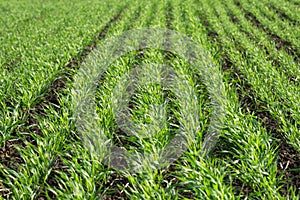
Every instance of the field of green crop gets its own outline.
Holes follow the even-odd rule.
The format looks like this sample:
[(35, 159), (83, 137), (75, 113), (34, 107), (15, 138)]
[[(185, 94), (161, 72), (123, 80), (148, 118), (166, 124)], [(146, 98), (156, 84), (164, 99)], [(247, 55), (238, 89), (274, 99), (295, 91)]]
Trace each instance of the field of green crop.
[[(90, 0), (86, 1), (0, 0), (0, 199), (105, 199), (154, 199), (300, 199), (300, 0), (189, 0), (142, 1)], [(194, 66), (186, 59), (172, 51), (172, 43), (165, 44), (170, 50), (147, 48), (147, 39), (136, 45), (142, 47), (129, 52), (112, 61), (95, 83), (97, 90), (92, 100), (99, 125), (106, 140), (103, 144), (110, 142), (132, 153), (141, 152), (153, 155), (170, 143), (176, 132), (184, 132), (188, 139), (182, 142), (186, 149), (178, 158), (161, 168), (145, 164), (136, 172), (117, 169), (106, 163), (101, 155), (94, 153), (86, 144), (77, 122), (74, 106), (74, 86), (90, 57), (106, 40), (127, 31), (141, 28), (168, 29), (187, 36), (207, 52), (207, 58), (213, 62), (216, 76), (201, 73), (202, 66)], [(122, 96), (133, 71), (142, 75), (135, 83), (137, 88), (130, 94), (128, 113), (116, 113), (122, 103)], [(171, 67), (176, 73), (178, 80), (174, 87), (169, 88), (152, 81), (164, 76), (163, 65)], [(217, 100), (222, 109), (215, 111), (213, 93), (206, 82), (214, 78), (219, 87), (219, 94), (223, 95)], [(126, 131), (118, 126), (118, 118), (123, 117), (137, 125)], [(218, 134), (211, 135), (214, 112), (218, 114)], [(155, 162), (156, 156), (149, 156), (150, 162)], [(166, 42), (170, 35), (165, 34)]]

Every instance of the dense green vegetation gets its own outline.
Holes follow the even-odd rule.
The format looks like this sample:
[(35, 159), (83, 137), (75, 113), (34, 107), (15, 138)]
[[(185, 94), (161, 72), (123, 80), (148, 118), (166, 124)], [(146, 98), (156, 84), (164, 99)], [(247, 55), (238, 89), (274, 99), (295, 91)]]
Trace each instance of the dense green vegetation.
[[(24, 0), (20, 1), (0, 1), (0, 161), (0, 199), (281, 199), (300, 199), (300, 191), (300, 28), (299, 24), (300, 2), (296, 0), (287, 1), (281, 0), (208, 0), (198, 1), (194, 0), (138, 1), (129, 0), (125, 1), (59, 1)], [(140, 173), (131, 173), (110, 168), (96, 155), (90, 152), (83, 143), (74, 118), (72, 103), (72, 91), (74, 80), (90, 54), (107, 39), (128, 30), (145, 27), (170, 29), (186, 35), (206, 50), (222, 80), (221, 93), (227, 98), (221, 99), (223, 117), (218, 141), (208, 154), (203, 149), (210, 125), (213, 108), (210, 91), (201, 72), (182, 57), (160, 49), (141, 49), (130, 52), (111, 63), (98, 81), (95, 97), (95, 109), (104, 133), (109, 140), (131, 152), (151, 152), (167, 145), (181, 126), (186, 133), (192, 132), (196, 135), (185, 144), (188, 148), (176, 161), (164, 168), (156, 169), (146, 165)], [(132, 71), (143, 74), (137, 85), (131, 100), (130, 119), (138, 125), (132, 134), (123, 133), (116, 124), (115, 102), (119, 102)], [(174, 90), (152, 82), (152, 78), (163, 77), (163, 70), (159, 67), (165, 64), (173, 68), (180, 80)], [(161, 106), (161, 116), (155, 112), (156, 106)], [(196, 112), (189, 113), (191, 107), (195, 107)], [(190, 95), (179, 96), (185, 92)]]

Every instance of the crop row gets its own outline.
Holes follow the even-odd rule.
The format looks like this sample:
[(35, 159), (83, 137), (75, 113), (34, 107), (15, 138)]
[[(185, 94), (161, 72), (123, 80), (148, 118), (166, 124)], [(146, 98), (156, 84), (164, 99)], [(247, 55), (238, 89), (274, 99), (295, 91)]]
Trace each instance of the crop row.
[[(276, 160), (274, 139), (267, 132), (260, 122), (250, 113), (240, 110), (244, 103), (241, 100), (235, 91), (236, 89), (230, 85), (226, 85), (229, 102), (226, 108), (226, 117), (224, 126), (223, 138), (218, 145), (222, 152), (228, 152), (223, 156), (228, 157), (227, 164), (224, 166), (230, 166), (227, 172), (232, 179), (232, 183), (235, 187), (235, 196), (239, 192), (239, 196), (243, 195), (250, 196), (257, 196), (263, 189), (266, 196), (271, 196), (279, 193), (278, 192), (279, 184), (276, 179), (276, 164), (273, 162)], [(225, 45), (230, 43), (223, 43), (221, 33), (222, 27), (215, 28), (214, 25), (221, 25), (224, 20), (213, 10), (217, 8), (218, 3), (214, 2), (210, 4), (203, 2), (200, 11), (194, 11), (198, 14), (202, 11), (200, 18), (194, 17), (194, 21), (201, 20), (205, 26), (208, 26), (213, 29), (205, 31), (214, 31), (220, 37), (218, 37), (221, 47), (211, 43), (211, 48), (216, 50), (213, 54), (217, 60), (221, 65), (226, 55), (224, 51), (228, 50), (230, 47)], [(225, 83), (230, 80), (234, 83), (245, 84), (240, 82), (241, 80), (235, 80), (225, 76)], [(247, 93), (247, 91), (242, 88), (238, 91), (241, 93)], [(268, 174), (268, 178), (267, 178), (262, 174)], [(272, 186), (266, 190), (267, 185)], [(202, 21), (204, 17), (208, 21)], [(246, 183), (248, 184), (238, 185), (240, 183)], [(232, 66), (226, 66), (225, 69)], [(233, 46), (231, 41), (230, 46)], [(219, 16), (219, 20), (216, 16)], [(219, 60), (216, 58), (222, 58)]]
[(299, 62), (295, 61), (294, 57), (288, 54), (288, 53), (282, 43), (274, 43), (273, 37), (271, 37), (265, 32), (257, 27), (253, 27), (252, 22), (245, 17), (246, 13), (242, 12), (233, 2), (228, 2), (228, 12), (233, 22), (239, 25), (240, 31), (244, 32), (251, 40), (255, 41), (257, 45), (258, 45), (265, 50), (267, 56), (266, 58), (272, 61), (274, 66), (276, 66), (287, 75), (292, 82), (298, 84), (299, 74)]
[[(283, 74), (278, 72), (274, 73), (276, 69), (273, 66), (271, 62), (266, 59), (265, 50), (253, 45), (253, 41), (249, 39), (245, 33), (240, 32), (240, 28), (238, 23), (235, 24), (226, 13), (226, 8), (221, 8), (216, 3), (207, 7), (208, 11), (215, 7), (216, 12), (211, 10), (212, 14), (207, 16), (208, 21), (210, 20), (209, 28), (210, 28), (218, 35), (218, 39), (225, 50), (223, 56), (227, 57), (233, 65), (236, 68), (244, 75), (240, 77), (245, 81), (242, 85), (246, 83), (250, 84), (251, 88), (248, 88), (243, 96), (249, 96), (254, 95), (254, 99), (252, 98), (253, 103), (256, 102), (256, 109), (252, 110), (252, 112), (270, 111), (271, 115), (279, 122), (280, 126), (276, 128), (276, 132), (280, 130), (281, 134), (285, 135), (287, 140), (299, 151), (298, 143), (297, 140), (299, 132), (298, 125), (294, 124), (294, 120), (289, 118), (296, 115), (291, 115), (290, 110), (290, 104), (285, 108), (283, 101), (284, 98), (289, 98), (288, 95), (281, 93), (290, 93), (292, 91), (297, 93), (297, 86), (290, 85), (288, 86), (292, 87), (290, 91), (284, 86), (289, 82)], [(296, 100), (285, 100), (291, 103), (294, 108), (294, 112), (297, 113), (298, 105), (296, 102), (300, 102)], [(294, 125), (289, 125), (286, 126), (283, 113), (285, 109), (285, 116), (288, 117), (291, 122), (286, 122)], [(293, 133), (295, 137), (288, 137)], [(277, 135), (273, 132), (273, 136), (280, 137)], [(280, 124), (283, 120), (285, 123)], [(219, 16), (217, 17), (211, 17), (213, 16)], [(227, 6), (230, 2), (225, 5)]]
[[(299, 55), (298, 48), (299, 50), (299, 28), (297, 25), (293, 25), (287, 22), (282, 20), (274, 11), (270, 9), (261, 2), (256, 2), (252, 4), (246, 1), (241, 1), (241, 4), (244, 9), (247, 10), (254, 15), (259, 22), (270, 32), (275, 34), (280, 38), (290, 45), (290, 47), (294, 49), (295, 53)], [(256, 5), (254, 6), (251, 5)]]
[[(232, 16), (224, 17), (223, 14), (221, 18), (219, 13), (213, 13), (205, 19), (211, 19), (210, 24), (208, 24), (208, 20), (204, 20), (205, 16), (202, 12), (200, 20), (201, 20), (208, 30), (208, 35), (213, 36), (213, 41), (217, 41), (217, 46), (225, 50), (219, 55), (223, 61), (226, 65), (230, 64), (229, 66), (225, 66), (222, 68), (227, 69), (231, 67), (237, 68), (241, 66), (241, 61), (244, 64), (246, 60), (244, 56), (248, 54), (251, 48), (240, 49), (240, 50), (233, 52), (234, 46), (237, 47), (241, 45), (234, 43), (240, 41), (245, 41), (245, 37), (241, 38), (237, 38), (236, 35), (237, 33), (232, 30), (236, 30), (232, 23), (228, 23), (232, 20)], [(251, 97), (251, 89), (245, 80), (249, 80), (251, 78), (251, 74), (245, 73), (243, 76), (235, 77), (235, 79), (238, 78), (238, 80), (234, 80), (234, 82), (240, 81), (241, 77), (243, 82), (241, 86), (247, 90), (243, 92), (242, 96), (247, 98), (243, 100), (249, 100), (249, 97), (252, 98), (251, 100), (255, 107), (247, 105), (250, 102), (243, 102), (246, 103), (246, 108), (250, 108), (251, 112), (254, 112), (258, 114), (266, 112), (260, 108), (259, 103), (256, 98)], [(221, 30), (223, 25), (228, 28), (228, 34), (225, 34)], [(219, 25), (215, 22), (216, 17), (210, 17), (212, 16), (218, 16), (219, 20), (220, 20)], [(210, 5), (209, 7), (205, 7), (204, 9), (211, 10), (209, 9), (217, 6)], [(242, 59), (237, 64), (236, 59), (239, 55)], [(263, 121), (268, 120), (268, 116), (262, 116), (265, 118), (262, 118)], [(260, 82), (266, 79), (257, 79), (257, 82)], [(225, 35), (228, 35), (226, 39), (221, 37)], [(253, 65), (247, 65), (248, 70), (252, 70), (248, 68)], [(227, 3), (226, 6), (227, 8), (230, 3)], [(295, 126), (294, 130), (297, 130), (297, 126)], [(236, 26), (240, 25), (237, 22)], [(260, 59), (265, 59), (265, 56)], [(275, 127), (278, 132), (279, 129)], [(293, 143), (297, 145), (297, 142)], [(225, 12), (226, 8), (223, 9)], [(227, 40), (229, 42), (224, 42)], [(260, 55), (259, 53), (255, 55)], [(217, 54), (220, 54), (218, 51)], [(297, 107), (297, 104), (294, 106)], [(229, 61), (226, 59), (230, 59)], [(270, 124), (273, 126), (275, 125)], [(269, 128), (271, 127), (266, 127)]]
[[(89, 8), (87, 4), (83, 6), (78, 2), (74, 2), (72, 6), (68, 7), (64, 7), (60, 2), (52, 3), (42, 6), (37, 3), (32, 2), (26, 9), (20, 3), (20, 6), (11, 8), (7, 5), (7, 15), (2, 22), (8, 26), (2, 26), (1, 49), (1, 112), (1, 137), (0, 141), (2, 146), (7, 140), (12, 139), (12, 133), (22, 124), (26, 121), (28, 111), (41, 101), (42, 97), (46, 96), (50, 85), (60, 76), (61, 70), (68, 70), (62, 68), (70, 62), (71, 58), (83, 53), (83, 47), (88, 45), (97, 30), (111, 18), (120, 8), (115, 6), (111, 14), (103, 15), (107, 11), (107, 7), (102, 4), (94, 5), (99, 7), (98, 13), (92, 13), (86, 12)], [(15, 17), (21, 17), (17, 21)], [(98, 20), (100, 14), (100, 20)]]
[[(297, 170), (290, 156), (300, 156), (299, 137), (299, 52), (293, 51), (298, 48), (297, 24), (281, 19), (267, 1), (258, 2), (227, 0), (179, 1), (125, 2), (121, 4), (113, 1), (90, 4), (75, 1), (67, 7), (58, 2), (43, 5), (36, 3), (14, 7), (9, 3), (1, 3), (3, 10), (9, 17), (3, 19), (5, 25), (1, 26), (0, 33), (9, 32), (1, 37), (5, 45), (1, 48), (0, 60), (2, 73), (0, 79), (4, 84), (1, 88), (1, 115), (5, 116), (0, 122), (0, 153), (0, 193), (4, 198), (19, 199), (111, 199), (115, 198), (134, 199), (223, 199), (248, 198), (271, 199), (299, 199)], [(78, 75), (94, 69), (88, 63), (106, 39), (129, 30), (143, 27), (167, 28), (186, 35), (202, 46), (205, 57), (201, 66), (195, 66), (183, 57), (158, 49), (144, 48), (150, 41), (141, 39), (136, 50), (128, 52), (110, 64), (98, 80), (94, 101), (99, 125), (105, 137), (97, 137), (97, 141), (85, 135), (74, 116), (77, 111), (74, 107), (74, 87), (83, 86), (94, 79), (78, 79)], [(102, 144), (94, 146), (87, 143), (98, 144), (103, 139), (105, 144), (112, 143), (135, 155), (135, 167), (140, 167), (140, 173), (120, 171), (105, 165)], [(155, 169), (161, 153), (160, 149), (167, 146), (176, 131), (184, 132), (188, 139), (181, 143), (188, 148), (175, 162), (161, 169)], [(175, 71), (179, 81), (169, 89), (156, 83), (157, 77), (164, 77), (168, 67)], [(167, 33), (161, 42), (166, 49), (179, 49)], [(136, 89), (128, 101), (124, 100), (129, 84), (135, 84)], [(276, 7), (297, 23), (297, 13), (287, 12), (285, 8)], [(125, 41), (116, 41), (116, 48), (108, 49), (117, 53)], [(281, 153), (282, 148), (294, 153), (284, 158)], [(297, 10), (290, 2), (284, 2), (285, 7)], [(219, 85), (218, 91), (212, 90), (212, 85)], [(216, 129), (211, 125), (215, 121), (219, 122)], [(215, 111), (214, 102), (221, 107)], [(122, 110), (125, 105), (130, 105), (127, 111)], [(116, 165), (124, 164), (122, 157)], [(149, 155), (142, 159), (139, 153)], [(128, 123), (135, 124), (127, 130)]]
[[(42, 153), (48, 151), (39, 145), (46, 141), (46, 146), (55, 152), (55, 147), (61, 144), (54, 135), (44, 135), (38, 128), (37, 122), (32, 113), (39, 113), (40, 117), (44, 116), (39, 107), (46, 97), (56, 94), (49, 94), (56, 80), (60, 79), (60, 75), (70, 73), (70, 67), (76, 59), (84, 54), (87, 50), (82, 47), (90, 47), (96, 32), (102, 30), (123, 5), (116, 5), (112, 2), (107, 2), (105, 7), (103, 3), (91, 5), (80, 2), (74, 2), (67, 7), (61, 2), (54, 2), (42, 4), (36, 2), (16, 5), (2, 2), (6, 17), (2, 21), (7, 26), (1, 26), (3, 46), (1, 44), (1, 111), (0, 127), (1, 155), (1, 183), (5, 194), (13, 193), (15, 198), (19, 199), (26, 198), (32, 198), (39, 194), (52, 170), (53, 161), (51, 153)], [(92, 7), (97, 8), (92, 12), (86, 12)], [(108, 12), (109, 7), (113, 8)], [(33, 174), (40, 174), (31, 176)]]

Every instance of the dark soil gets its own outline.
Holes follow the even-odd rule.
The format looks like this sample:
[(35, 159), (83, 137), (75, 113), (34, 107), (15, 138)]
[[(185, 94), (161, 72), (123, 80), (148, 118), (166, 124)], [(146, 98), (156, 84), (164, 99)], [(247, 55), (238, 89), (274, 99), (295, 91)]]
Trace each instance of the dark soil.
[(111, 194), (105, 194), (102, 199), (105, 200), (125, 200), (129, 199), (126, 196), (125, 192), (119, 189), (123, 188), (128, 187), (129, 183), (129, 182), (126, 177), (121, 176), (115, 172), (110, 175), (109, 179), (105, 185), (101, 186), (101, 187), (105, 188), (109, 188), (109, 192), (106, 192)]
[(278, 169), (278, 176), (283, 175), (282, 181), (284, 185), (284, 187), (280, 189), (280, 193), (285, 197), (288, 193), (289, 188), (292, 186), (297, 189), (295, 194), (299, 194), (300, 182), (300, 154), (291, 145), (287, 143), (285, 138), (279, 137), (281, 139), (280, 142), (279, 146)]

